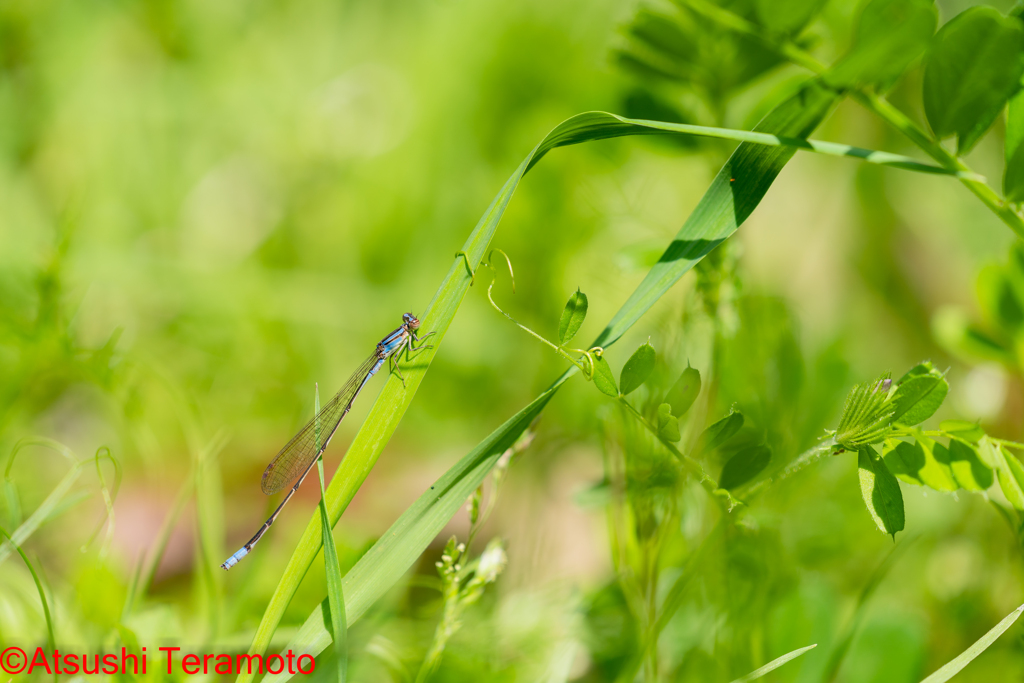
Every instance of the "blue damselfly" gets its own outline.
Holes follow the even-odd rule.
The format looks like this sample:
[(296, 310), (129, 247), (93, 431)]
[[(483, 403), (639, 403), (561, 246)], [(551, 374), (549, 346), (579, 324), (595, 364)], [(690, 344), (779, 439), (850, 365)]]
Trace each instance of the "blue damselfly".
[[(349, 412), (355, 399), (367, 383), (389, 359), (398, 359), (402, 352), (409, 352), (423, 348), (412, 345), (422, 339), (415, 334), (421, 323), (412, 313), (405, 313), (402, 325), (378, 343), (373, 353), (360, 365), (341, 389), (284, 447), (268, 466), (262, 476), (261, 488), (265, 494), (271, 495), (281, 490), (291, 482), (296, 481), (280, 504), (253, 537), (240, 549), (220, 566), (227, 571), (247, 555), (275, 521), (285, 505), (295, 493), (327, 446), (342, 420)], [(402, 377), (395, 362), (394, 371)], [(429, 337), (433, 331), (422, 338)]]

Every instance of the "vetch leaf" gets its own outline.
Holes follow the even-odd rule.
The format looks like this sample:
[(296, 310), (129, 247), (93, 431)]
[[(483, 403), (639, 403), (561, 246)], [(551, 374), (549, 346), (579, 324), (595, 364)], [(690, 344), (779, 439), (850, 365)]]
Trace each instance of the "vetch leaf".
[(1023, 604), (1002, 620), (981, 638), (962, 653), (925, 679), (920, 683), (945, 683), (951, 679), (1000, 637), (1019, 617), (1024, 610)]
[(588, 300), (585, 294), (578, 289), (575, 293), (571, 295), (564, 308), (559, 321), (558, 336), (560, 345), (568, 342), (575, 336), (585, 320), (588, 308)]
[(603, 356), (595, 357), (595, 364), (593, 380), (595, 387), (605, 394), (614, 398), (619, 397), (619, 392), (615, 382), (614, 375), (607, 361)]
[(730, 458), (723, 467), (719, 481), (719, 487), (726, 489), (733, 489), (749, 481), (766, 468), (771, 459), (771, 449), (763, 444), (742, 450)]
[(838, 87), (875, 84), (887, 87), (906, 70), (908, 66), (924, 53), (934, 32), (937, 21), (937, 12), (931, 0), (870, 0), (864, 7), (859, 17), (853, 46), (847, 54), (839, 60), (825, 76), (827, 82)]
[(1005, 497), (1016, 510), (1024, 511), (1024, 469), (1019, 460), (1003, 448), (991, 446), (989, 451), (995, 458), (997, 464), (996, 468), (998, 481)]
[(913, 443), (901, 441), (887, 441), (883, 449), (883, 458), (890, 471), (900, 479), (908, 483), (927, 486), (939, 491), (953, 491), (959, 488), (950, 468), (950, 455), (948, 450), (941, 444), (935, 442), (922, 435)]
[(978, 423), (961, 420), (945, 420), (940, 423), (940, 429), (950, 435), (967, 442), (976, 443), (985, 436), (985, 433)]
[(837, 443), (845, 449), (854, 451), (865, 445), (880, 443), (885, 440), (892, 430), (892, 422), (893, 406), (890, 394), (892, 382), (888, 375), (884, 375), (876, 381), (854, 386), (847, 398), (835, 437)]
[(904, 529), (905, 521), (903, 499), (897, 480), (871, 447), (865, 447), (858, 451), (858, 462), (860, 485), (863, 499), (868, 510), (879, 529), (895, 538), (895, 534)]
[(639, 347), (625, 363), (620, 374), (620, 388), (623, 395), (628, 395), (637, 389), (647, 380), (654, 368), (656, 356), (653, 346), (648, 342)]
[(1024, 91), (1019, 91), (1009, 99), (1004, 142), (1005, 162), (1003, 181), (1003, 189), (1005, 197), (1009, 202), (1018, 203), (1024, 202)]
[(698, 457), (719, 447), (733, 437), (742, 427), (744, 420), (743, 414), (737, 412), (733, 412), (711, 425), (702, 433), (694, 450), (695, 457)]
[(958, 138), (958, 155), (967, 153), (987, 130), (1008, 100), (1020, 87), (1020, 80), (1024, 70), (1024, 26), (1019, 19), (1005, 17), (993, 8), (980, 6), (967, 9), (945, 24), (937, 35), (929, 53), (924, 74), (924, 104), (926, 116), (933, 131), (941, 138), (956, 134)]
[(933, 368), (930, 363), (922, 363), (909, 371), (904, 377), (899, 380), (897, 388), (892, 398), (893, 410), (892, 418), (893, 422), (907, 426), (914, 426), (921, 423), (937, 411), (948, 392), (948, 383), (943, 375)]
[(657, 422), (658, 433), (660, 437), (674, 443), (679, 441), (681, 437), (678, 424), (678, 418), (672, 414), (671, 407), (668, 403), (663, 403), (658, 407)]
[(677, 381), (669, 391), (665, 400), (671, 407), (672, 414), (680, 418), (688, 411), (699, 394), (701, 386), (700, 372), (688, 365)]
[(981, 491), (986, 490), (993, 484), (993, 474), (991, 469), (982, 462), (977, 449), (974, 445), (958, 439), (950, 439), (948, 448), (950, 468), (954, 478), (959, 486), (967, 490)]

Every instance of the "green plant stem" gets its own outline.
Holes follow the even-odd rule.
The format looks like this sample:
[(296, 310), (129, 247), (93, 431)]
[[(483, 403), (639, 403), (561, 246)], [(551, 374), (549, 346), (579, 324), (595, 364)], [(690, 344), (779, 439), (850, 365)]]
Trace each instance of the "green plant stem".
[[(961, 172), (959, 180), (1018, 236), (1024, 238), (1024, 218), (956, 156), (947, 150), (933, 137), (892, 104), (876, 93), (861, 89), (853, 89), (848, 92), (854, 100), (884, 120), (945, 168)], [(706, 0), (687, 0), (686, 5), (697, 13), (725, 28), (752, 37), (790, 61), (820, 76), (829, 71), (827, 66), (790, 41), (779, 41), (769, 35), (759, 26), (727, 10), (714, 5)]]
[(447, 581), (443, 590), (443, 602), (442, 617), (436, 628), (433, 640), (426, 656), (416, 676), (415, 683), (424, 683), (429, 680), (440, 664), (445, 649), (450, 636), (455, 630), (454, 626), (458, 618), (458, 598), (459, 584), (452, 581)]
[[(852, 94), (853, 99), (880, 117), (902, 133), (916, 145), (941, 165), (951, 170), (971, 172), (970, 168), (927, 133), (901, 111), (879, 95), (855, 90)], [(1024, 238), (1024, 218), (990, 187), (985, 182), (969, 177), (959, 176), (959, 180), (1018, 236)]]
[(727, 503), (727, 509), (730, 511), (742, 503), (737, 500), (727, 491), (719, 488), (718, 483), (706, 472), (698, 461), (684, 454), (671, 442), (661, 436), (655, 426), (649, 423), (638, 410), (637, 411), (621, 394), (617, 399), (637, 421), (643, 426), (692, 474), (696, 477), (701, 485), (714, 499), (719, 500), (724, 497)]
[(749, 500), (773, 484), (788, 478), (816, 462), (832, 451), (836, 443), (833, 437), (808, 449), (799, 455), (777, 474), (758, 481), (749, 486), (740, 489), (744, 499)]
[(552, 349), (579, 369), (588, 380), (592, 377), (594, 366), (593, 360), (589, 358), (589, 351), (581, 351), (590, 364), (589, 368), (585, 366), (569, 355), (566, 350), (548, 340), (528, 327), (519, 322), (497, 305), (492, 296), (492, 290), (494, 283), (493, 279), (487, 290), (487, 297), (492, 306), (502, 315), (518, 327)]

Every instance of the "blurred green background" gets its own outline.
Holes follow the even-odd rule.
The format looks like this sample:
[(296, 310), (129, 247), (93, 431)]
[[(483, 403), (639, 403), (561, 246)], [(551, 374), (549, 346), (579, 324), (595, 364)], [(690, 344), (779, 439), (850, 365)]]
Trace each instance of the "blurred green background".
[[(271, 508), (257, 484), (264, 466), (312, 412), (314, 382), (329, 396), (406, 310), (421, 314), (469, 231), (510, 173), (548, 130), (573, 113), (596, 110), (747, 128), (801, 77), (795, 67), (758, 68), (745, 76), (725, 44), (708, 37), (713, 89), (666, 85), (629, 60), (639, 4), (606, 0), (499, 3), (462, 0), (258, 2), (174, 0), (10, 0), (0, 6), (0, 464), (24, 436), (53, 438), (84, 458), (107, 446), (123, 471), (108, 539), (96, 470), (85, 468), (69, 501), (24, 547), (41, 568), (54, 608), (58, 641), (89, 652), (111, 645), (119, 622), (144, 643), (222, 643), (243, 651), (319, 494), (308, 482), (252, 556), (230, 574), (212, 574), (196, 541), (202, 523), (212, 532), (208, 555), (219, 563), (249, 537)], [(940, 416), (979, 420), (1004, 439), (1023, 437), (1021, 377), (1012, 360), (981, 362), (951, 353), (934, 331), (953, 315), (982, 320), (974, 285), (985, 265), (1005, 262), (1013, 235), (957, 182), (839, 159), (798, 154), (715, 264), (685, 277), (608, 357), (615, 369), (647, 337), (675, 374), (689, 363), (708, 373), (710, 328), (722, 337), (712, 417), (737, 404), (785, 462), (834, 425), (849, 385), (929, 359), (948, 371), (952, 392)], [(509, 568), (449, 647), (438, 680), (537, 680), (568, 650), (574, 680), (610, 680), (635, 642), (615, 582), (604, 509), (582, 493), (601, 480), (609, 413), (606, 400), (578, 377), (557, 396), (538, 427), (538, 440), (516, 463), (484, 535), (508, 539)], [(692, 590), (661, 641), (672, 680), (729, 680), (786, 651), (817, 641), (820, 648), (775, 674), (778, 681), (821, 681), (831, 647), (849, 625), (859, 593), (894, 545), (875, 529), (858, 495), (853, 459), (837, 456), (783, 484), (761, 499)], [(529, 174), (494, 239), (516, 268), (516, 294), (500, 275), (494, 297), (519, 320), (552, 338), (565, 299), (579, 286), (591, 299), (583, 337), (594, 338), (669, 242), (731, 149), (727, 143), (624, 139), (556, 150)], [(837, 680), (915, 681), (961, 651), (1022, 600), (1024, 567), (1018, 539), (980, 494), (943, 495), (903, 485), (911, 543), (885, 575), (861, 620)], [(560, 373), (565, 363), (496, 314), (482, 294), (489, 276), (482, 273), (455, 320), (412, 408), (335, 532), (346, 568), (440, 474)], [(437, 602), (424, 591), (402, 589), (353, 629), (354, 680), (387, 680), (388, 656), (414, 661), (433, 632)], [(46, 626), (29, 574), (13, 555), (0, 564), (0, 643), (43, 644)], [(68, 469), (59, 454), (30, 445), (8, 471), (18, 498), (0, 501), (2, 526), (35, 510)], [(216, 443), (196, 496), (187, 498), (146, 597), (126, 611), (121, 604), (198, 457)], [(913, 155), (905, 140), (847, 100), (814, 137)], [(1013, 631), (958, 680), (1015, 680), (1024, 674), (1024, 647)], [(810, 30), (825, 56), (848, 43), (855, 3), (832, 0)], [(316, 562), (288, 611), (278, 645), (324, 596), (323, 563)], [(713, 525), (704, 492), (694, 487), (681, 518), (683, 536), (695, 546)], [(377, 380), (362, 397), (327, 451), (331, 472), (381, 385)], [(967, 160), (991, 179), (1002, 173), (999, 124)], [(920, 72), (903, 79), (891, 99), (919, 117)], [(446, 533), (418, 571), (429, 575)], [(719, 277), (714, 324), (705, 306)], [(944, 20), (970, 3), (942, 2)], [(469, 524), (461, 513), (448, 531), (464, 535)]]

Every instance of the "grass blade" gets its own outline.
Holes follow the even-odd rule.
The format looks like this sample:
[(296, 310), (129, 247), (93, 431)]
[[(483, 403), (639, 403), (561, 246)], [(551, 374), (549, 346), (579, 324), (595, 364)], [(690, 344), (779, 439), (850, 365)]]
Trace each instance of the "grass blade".
[(786, 654), (776, 659), (748, 674), (740, 678), (733, 681), (732, 683), (746, 683), (760, 678), (810, 650), (815, 648), (818, 644), (813, 644)]
[[(15, 544), (14, 548), (21, 557), (32, 577), (37, 589), (40, 599), (47, 627), (48, 643), (51, 652), (55, 651), (56, 647), (55, 634), (51, 615), (43, 586), (38, 576), (25, 553), (19, 546)], [(6, 538), (9, 543), (13, 544), (12, 537), (4, 529), (0, 528), (0, 533)], [(55, 672), (53, 680), (57, 681), (57, 676)]]
[(875, 569), (870, 576), (859, 594), (853, 614), (845, 624), (830, 655), (823, 680), (830, 683), (836, 680), (841, 666), (857, 632), (866, 614), (868, 604), (877, 589), (904, 551), (916, 540), (918, 536), (912, 536), (905, 539), (894, 547), (882, 562)]
[(81, 473), (82, 465), (68, 448), (56, 441), (39, 437), (31, 437), (19, 441), (13, 449), (5, 470), (5, 486), (9, 500), (16, 497), (10, 473), (17, 454), (22, 448), (32, 445), (42, 446), (58, 452), (73, 463), (72, 467), (58, 483), (47, 497), (38, 507), (10, 536), (0, 547), (0, 565), (14, 549), (24, 544), (39, 527), (53, 515)]
[[(335, 659), (339, 683), (344, 683), (347, 679), (347, 622), (346, 607), (343, 593), (342, 576), (335, 542), (329, 520), (326, 504), (326, 494), (324, 480), (322, 453), (317, 462), (321, 495), (319, 507), (322, 524), (322, 534), (324, 541), (324, 558), (329, 610), (333, 636)], [(315, 450), (320, 453), (320, 426), (318, 421), (315, 427)], [(315, 398), (315, 416), (320, 414), (319, 392), (317, 386)]]
[(994, 627), (962, 653), (922, 681), (922, 683), (944, 683), (952, 678), (997, 640), (1020, 616), (1024, 609), (1024, 603), (1002, 620)]
[[(502, 453), (512, 445), (558, 390), (577, 370), (573, 365), (545, 391), (475, 447), (411, 505), (344, 578), (348, 623), (353, 623), (404, 574), (485, 477)], [(604, 347), (613, 344), (680, 278), (707, 253), (735, 231), (752, 212), (795, 151), (791, 148), (741, 144), (726, 163), (664, 254), (593, 343)], [(780, 105), (758, 127), (782, 134), (805, 136), (826, 117), (839, 96), (813, 82), (793, 98)], [(569, 123), (587, 121), (585, 114), (559, 125), (528, 157), (498, 195), (482, 224), (496, 207), (506, 205), (512, 188), (536, 157), (555, 147), (623, 133), (621, 127), (615, 130), (591, 129), (587, 138)], [(293, 641), (292, 649), (318, 655), (331, 641), (323, 626), (326, 606), (323, 602), (308, 618)], [(455, 272), (468, 285), (469, 278), (461, 261), (456, 261)], [(277, 683), (288, 678), (287, 674), (266, 677), (266, 683)], [(421, 370), (412, 381), (406, 376), (410, 385), (422, 378)], [(351, 448), (341, 468), (353, 458)], [(388, 386), (402, 386), (396, 380)]]
[(559, 138), (569, 141), (553, 145), (575, 144), (583, 140), (577, 140), (575, 135), (585, 135), (588, 128), (593, 127), (603, 139), (627, 135), (647, 135), (670, 134), (721, 139), (770, 147), (781, 147), (798, 149), (831, 156), (854, 158), (869, 163), (925, 173), (985, 181), (984, 177), (976, 173), (954, 170), (926, 163), (901, 155), (855, 147), (839, 143), (819, 141), (755, 130), (749, 131), (629, 118), (606, 112), (596, 111), (583, 113), (569, 119), (561, 125), (571, 125), (572, 132)]

